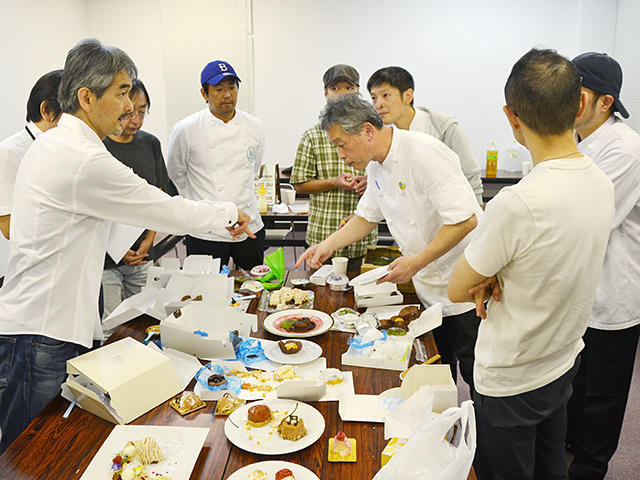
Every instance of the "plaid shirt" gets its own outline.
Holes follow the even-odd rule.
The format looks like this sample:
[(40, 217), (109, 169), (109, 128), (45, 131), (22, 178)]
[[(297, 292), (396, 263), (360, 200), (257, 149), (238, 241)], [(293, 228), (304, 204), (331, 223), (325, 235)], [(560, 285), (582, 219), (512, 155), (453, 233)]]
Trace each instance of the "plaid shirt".
[[(345, 173), (358, 176), (366, 174), (347, 165), (339, 158), (336, 148), (331, 144), (327, 135), (317, 124), (304, 133), (298, 147), (290, 181), (293, 185), (311, 180), (327, 180)], [(310, 195), (309, 218), (306, 234), (306, 240), (309, 245), (314, 245), (322, 241), (337, 230), (340, 222), (343, 218), (354, 213), (360, 197), (356, 192), (339, 189), (334, 189), (326, 192)], [(377, 229), (373, 229), (365, 238), (342, 249), (336, 250), (333, 256), (343, 256), (349, 258), (355, 258), (364, 255), (367, 245), (375, 245), (377, 241)]]

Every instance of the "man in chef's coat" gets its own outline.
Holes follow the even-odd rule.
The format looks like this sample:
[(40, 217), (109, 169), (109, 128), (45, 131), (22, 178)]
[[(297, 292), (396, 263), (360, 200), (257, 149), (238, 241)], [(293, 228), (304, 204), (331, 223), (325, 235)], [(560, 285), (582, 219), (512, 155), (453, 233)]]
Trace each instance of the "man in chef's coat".
[(472, 387), (475, 339), (479, 322), (472, 303), (455, 304), (448, 300), (446, 289), (452, 267), (468, 242), (467, 234), (475, 228), (481, 211), (472, 189), (463, 174), (457, 155), (443, 143), (428, 134), (396, 129), (385, 125), (373, 106), (355, 93), (329, 100), (321, 116), (321, 125), (338, 151), (339, 156), (346, 164), (358, 169), (367, 169), (368, 187), (359, 202), (354, 215), (345, 226), (320, 243), (309, 248), (299, 259), (296, 267), (305, 261), (313, 268), (318, 268), (336, 250), (359, 240), (377, 227), (378, 222), (385, 220), (403, 255), (389, 265), (390, 272), (379, 282), (403, 283), (412, 279), (421, 302), (428, 307), (436, 303), (442, 304), (443, 325), (434, 331), (437, 345), (445, 363), (450, 363), (454, 376), (457, 360), (464, 380)]

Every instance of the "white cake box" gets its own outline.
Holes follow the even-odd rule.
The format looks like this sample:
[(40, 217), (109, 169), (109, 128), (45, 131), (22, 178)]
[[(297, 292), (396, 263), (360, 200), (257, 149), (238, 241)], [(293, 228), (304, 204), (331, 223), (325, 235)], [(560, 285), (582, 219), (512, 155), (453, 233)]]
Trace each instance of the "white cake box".
[(251, 331), (257, 331), (257, 315), (245, 313), (220, 302), (193, 302), (180, 309), (181, 314), (177, 318), (173, 313), (165, 318), (160, 325), (161, 340), (163, 347), (171, 348), (201, 358), (235, 359), (235, 352), (229, 338), (229, 331), (237, 330), (242, 337), (249, 337)]
[(449, 364), (429, 365), (416, 364), (409, 369), (404, 377), (403, 383), (399, 390), (399, 396), (406, 399), (426, 384), (430, 386), (434, 394), (434, 401), (432, 409), (435, 413), (440, 413), (449, 408), (458, 406), (458, 397), (457, 388), (451, 374), (451, 370)]
[[(202, 296), (202, 301), (209, 301), (226, 300), (230, 299), (233, 292), (234, 282), (233, 277), (216, 273), (200, 274), (192, 274), (181, 272), (174, 272), (168, 282), (165, 289), (161, 289), (153, 306), (147, 309), (147, 314), (159, 320), (163, 319), (170, 314), (189, 303), (195, 298), (200, 295)], [(180, 300), (187, 295), (192, 298), (184, 302)]]
[(127, 424), (182, 391), (182, 387), (170, 360), (166, 355), (147, 347), (129, 336), (116, 342), (109, 344), (67, 361), (67, 372), (69, 376), (63, 387), (68, 388), (82, 408), (110, 422), (117, 424)]
[(342, 365), (347, 365), (401, 371), (407, 369), (410, 360), (413, 340), (418, 337), (442, 324), (442, 311), (441, 304), (438, 303), (430, 307), (421, 313), (420, 317), (409, 324), (408, 332), (405, 336), (386, 340), (404, 347), (404, 353), (401, 358), (394, 359), (382, 358), (374, 358), (364, 355), (357, 355), (351, 346), (341, 357)]
[(401, 304), (403, 301), (403, 296), (397, 288), (397, 285), (389, 282), (385, 282), (381, 284), (369, 284), (357, 286), (354, 287), (354, 295), (357, 308), (361, 308), (377, 306)]

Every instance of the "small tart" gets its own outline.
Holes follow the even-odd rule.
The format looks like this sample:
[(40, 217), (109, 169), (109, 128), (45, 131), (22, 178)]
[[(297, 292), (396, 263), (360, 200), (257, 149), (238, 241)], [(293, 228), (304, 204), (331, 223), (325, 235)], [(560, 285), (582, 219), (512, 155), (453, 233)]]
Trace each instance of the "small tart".
[(281, 437), (286, 440), (295, 441), (307, 435), (307, 431), (304, 422), (301, 418), (296, 415), (289, 415), (284, 418), (278, 427), (278, 432)]

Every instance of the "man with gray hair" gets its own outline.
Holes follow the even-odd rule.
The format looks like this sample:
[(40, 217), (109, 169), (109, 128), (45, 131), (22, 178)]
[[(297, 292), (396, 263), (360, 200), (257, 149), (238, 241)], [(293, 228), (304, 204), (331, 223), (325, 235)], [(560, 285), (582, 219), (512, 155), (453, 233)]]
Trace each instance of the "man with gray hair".
[[(310, 246), (320, 243), (345, 223), (345, 217), (352, 215), (360, 198), (368, 185), (363, 171), (359, 171), (341, 161), (337, 151), (320, 125), (316, 124), (304, 132), (297, 150), (290, 181), (299, 193), (310, 194), (309, 217), (306, 233), (306, 243)], [(323, 75), (324, 95), (327, 100), (346, 94), (358, 92), (360, 77), (356, 69), (350, 65), (338, 64), (329, 68)], [(333, 256), (342, 256), (349, 259), (348, 270), (359, 270), (366, 250), (367, 245), (375, 245), (377, 240), (377, 228), (363, 239), (335, 252)]]
[(234, 236), (247, 231), (248, 216), (231, 203), (202, 201), (198, 202), (170, 196), (147, 183), (111, 155), (101, 140), (121, 130), (120, 121), (133, 109), (128, 93), (137, 74), (136, 67), (126, 53), (119, 49), (103, 45), (95, 39), (86, 39), (77, 44), (68, 54), (59, 91), (59, 101), (63, 113), (57, 128), (47, 131), (36, 140), (23, 159), (17, 173), (12, 214), (12, 237), (8, 268), (4, 286), (0, 291), (0, 357), (3, 362), (0, 372), (0, 424), (3, 434), (0, 446), (0, 454), (60, 391), (60, 385), (65, 380), (66, 361), (90, 347), (100, 321), (96, 307), (107, 240), (111, 221), (179, 234), (225, 226)]
[(441, 303), (443, 311), (443, 325), (436, 330), (436, 341), (444, 361), (451, 365), (453, 375), (458, 359), (463, 378), (472, 387), (472, 379), (475, 339), (479, 322), (472, 303), (454, 305), (447, 297), (446, 289), (450, 273), (456, 260), (468, 242), (465, 236), (474, 229), (481, 211), (471, 187), (464, 177), (456, 154), (440, 141), (424, 133), (395, 129), (385, 125), (373, 106), (357, 95), (349, 94), (329, 101), (321, 116), (321, 126), (337, 149), (340, 157), (347, 165), (366, 170), (369, 186), (358, 203), (355, 214), (345, 226), (320, 243), (309, 248), (299, 259), (296, 266), (305, 261), (313, 268), (318, 268), (336, 250), (363, 238), (385, 219), (394, 238), (404, 255), (389, 265), (390, 272), (378, 282), (404, 283), (413, 278), (417, 295), (425, 306)]

